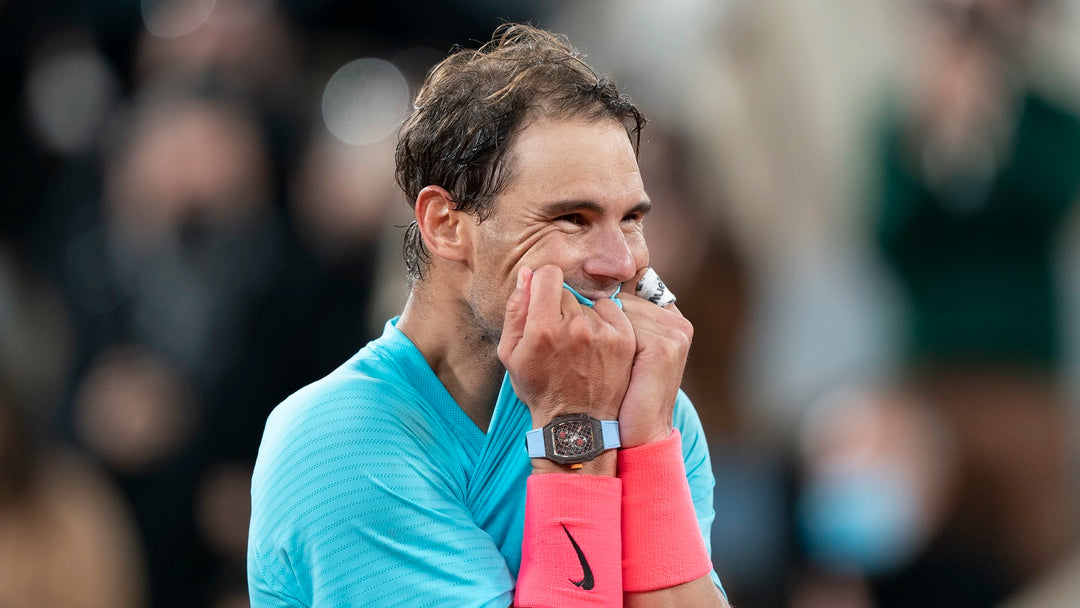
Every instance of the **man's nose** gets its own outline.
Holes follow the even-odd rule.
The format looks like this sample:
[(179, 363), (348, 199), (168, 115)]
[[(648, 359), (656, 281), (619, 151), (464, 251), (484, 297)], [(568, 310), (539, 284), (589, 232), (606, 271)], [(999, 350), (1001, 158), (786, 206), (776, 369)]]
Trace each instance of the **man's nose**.
[(637, 256), (644, 256), (644, 242), (635, 236), (629, 236), (621, 230), (606, 230), (599, 233), (595, 242), (591, 244), (592, 249), (584, 265), (584, 271), (593, 276), (610, 278), (621, 283), (633, 278), (638, 268)]

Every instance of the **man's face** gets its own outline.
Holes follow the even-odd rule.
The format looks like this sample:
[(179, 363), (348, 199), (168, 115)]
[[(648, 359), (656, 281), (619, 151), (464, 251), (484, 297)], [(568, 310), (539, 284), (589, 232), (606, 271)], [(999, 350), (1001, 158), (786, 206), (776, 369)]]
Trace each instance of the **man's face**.
[(494, 213), (475, 227), (474, 250), (475, 271), (467, 301), (487, 334), (500, 336), (506, 301), (515, 286), (517, 270), (524, 265), (534, 269), (549, 263), (561, 267), (566, 282), (584, 296), (595, 300), (613, 295), (621, 283), (631, 280), (638, 270), (648, 265), (649, 256), (643, 233), (643, 221), (651, 206), (643, 185), (634, 151), (623, 126), (616, 121), (588, 122), (580, 120), (562, 121), (543, 119), (528, 126), (518, 137), (511, 152), (514, 172), (512, 181), (494, 203)]

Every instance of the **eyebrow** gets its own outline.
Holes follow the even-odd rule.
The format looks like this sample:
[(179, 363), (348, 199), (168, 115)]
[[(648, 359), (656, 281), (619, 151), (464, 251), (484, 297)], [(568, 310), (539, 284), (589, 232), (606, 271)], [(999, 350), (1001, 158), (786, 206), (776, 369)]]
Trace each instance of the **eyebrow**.
[[(605, 212), (605, 207), (595, 201), (587, 200), (564, 200), (551, 203), (542, 207), (542, 212), (550, 216), (557, 216), (581, 212), (588, 212), (600, 215)], [(635, 205), (624, 214), (629, 215), (637, 213), (646, 214), (652, 209), (652, 203), (650, 200), (646, 199)]]

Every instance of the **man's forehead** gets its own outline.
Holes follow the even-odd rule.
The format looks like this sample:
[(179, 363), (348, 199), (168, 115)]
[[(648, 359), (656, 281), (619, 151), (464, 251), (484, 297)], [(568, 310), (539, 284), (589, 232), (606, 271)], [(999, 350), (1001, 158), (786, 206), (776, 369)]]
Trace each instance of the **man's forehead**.
[(516, 138), (508, 158), (510, 162), (507, 189), (528, 191), (534, 199), (542, 194), (546, 201), (573, 200), (598, 201), (606, 197), (635, 198), (631, 205), (647, 200), (634, 150), (621, 124), (616, 121), (555, 120), (547, 119), (532, 123)]
[(548, 152), (569, 142), (590, 144), (595, 148), (601, 143), (617, 147), (620, 154), (628, 154), (636, 162), (636, 155), (631, 141), (621, 123), (612, 119), (591, 120), (583, 118), (567, 118), (563, 119), (546, 117), (529, 122), (512, 140), (510, 152), (511, 156), (528, 156)]

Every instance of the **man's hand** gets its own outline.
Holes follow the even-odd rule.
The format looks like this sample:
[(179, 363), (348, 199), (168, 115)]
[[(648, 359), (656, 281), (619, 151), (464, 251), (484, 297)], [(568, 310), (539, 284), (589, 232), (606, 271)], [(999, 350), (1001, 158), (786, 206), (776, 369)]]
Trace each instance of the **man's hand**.
[(623, 303), (623, 311), (633, 327), (636, 345), (631, 376), (619, 415), (621, 441), (623, 447), (633, 447), (665, 438), (670, 434), (672, 427), (672, 413), (682, 379), (686, 361), (693, 336), (693, 327), (673, 303), (662, 308), (633, 294), (634, 286), (645, 272), (643, 269), (633, 281), (626, 283), (619, 297)]
[(498, 349), (498, 356), (509, 373), (515, 392), (529, 407), (535, 428), (545, 424), (557, 415), (568, 413), (585, 413), (597, 419), (617, 419), (630, 378), (632, 361), (635, 357), (635, 330), (627, 316), (610, 300), (599, 300), (592, 309), (579, 303), (563, 286), (563, 273), (557, 266), (547, 265), (533, 272), (526, 268), (519, 270), (518, 286), (508, 300), (502, 336)]

